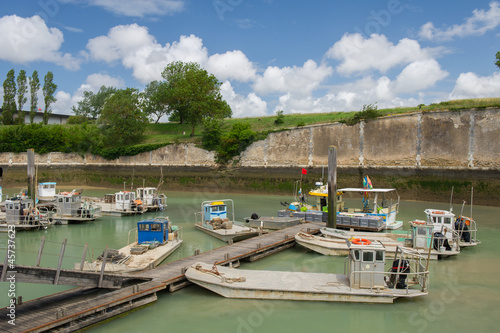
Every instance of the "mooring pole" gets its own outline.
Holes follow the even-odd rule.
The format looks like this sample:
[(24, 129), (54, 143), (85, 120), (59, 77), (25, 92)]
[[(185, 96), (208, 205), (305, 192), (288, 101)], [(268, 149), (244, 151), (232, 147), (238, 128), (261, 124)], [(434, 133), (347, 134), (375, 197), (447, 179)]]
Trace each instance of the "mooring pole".
[(337, 198), (337, 150), (336, 146), (330, 146), (328, 152), (328, 215), (327, 228), (336, 228)]
[(33, 206), (35, 203), (35, 161), (34, 150), (32, 149), (28, 149), (27, 152), (27, 165), (28, 187), (28, 197), (32, 199), (33, 199)]

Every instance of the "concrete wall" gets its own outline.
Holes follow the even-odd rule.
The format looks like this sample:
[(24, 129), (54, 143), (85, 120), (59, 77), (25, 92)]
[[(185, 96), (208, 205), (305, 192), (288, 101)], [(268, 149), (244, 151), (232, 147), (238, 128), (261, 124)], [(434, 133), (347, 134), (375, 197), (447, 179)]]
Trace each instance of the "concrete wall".
[[(453, 112), (430, 112), (401, 115), (382, 118), (350, 126), (338, 123), (303, 127), (271, 134), (264, 140), (253, 143), (240, 157), (238, 165), (245, 168), (278, 168), (323, 166), (328, 164), (328, 146), (335, 145), (338, 149), (337, 160), (340, 168), (388, 168), (423, 169), (427, 168), (463, 170), (500, 170), (500, 109), (487, 109)], [(106, 160), (101, 157), (88, 154), (84, 156), (73, 154), (51, 153), (44, 155), (36, 155), (36, 161), (39, 166), (76, 166), (80, 167), (105, 166), (133, 167), (138, 166), (157, 166), (176, 167), (183, 166), (216, 168), (215, 154), (196, 147), (192, 144), (178, 144), (164, 147), (154, 151), (128, 157), (121, 157), (115, 160)], [(26, 165), (26, 153), (0, 153), (0, 167), (6, 167)]]

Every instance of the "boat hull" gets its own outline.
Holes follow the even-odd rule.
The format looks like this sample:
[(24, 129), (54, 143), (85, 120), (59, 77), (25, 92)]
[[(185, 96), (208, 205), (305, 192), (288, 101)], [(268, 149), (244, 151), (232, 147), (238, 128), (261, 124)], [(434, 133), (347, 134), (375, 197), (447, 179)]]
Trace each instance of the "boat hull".
[(221, 229), (215, 230), (209, 229), (205, 227), (200, 223), (195, 224), (196, 229), (200, 230), (222, 241), (227, 242), (231, 240), (234, 242), (239, 241), (253, 237), (257, 236), (263, 233), (263, 231), (259, 230), (252, 229), (245, 227), (238, 226), (233, 224), (232, 229)]

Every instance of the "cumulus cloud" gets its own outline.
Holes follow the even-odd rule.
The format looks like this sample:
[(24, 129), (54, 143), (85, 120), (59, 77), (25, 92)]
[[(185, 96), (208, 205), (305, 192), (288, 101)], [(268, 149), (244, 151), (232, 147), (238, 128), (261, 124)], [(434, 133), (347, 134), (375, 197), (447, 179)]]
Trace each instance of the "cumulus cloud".
[(159, 44), (154, 36), (150, 35), (146, 27), (135, 24), (115, 26), (107, 34), (90, 40), (87, 45), (91, 59), (108, 63), (121, 62), (123, 66), (133, 71), (133, 76), (142, 83), (147, 83), (154, 80), (161, 80), (161, 73), (168, 64), (175, 61), (196, 62), (201, 66), (221, 80), (230, 79), (245, 82), (252, 80), (257, 73), (254, 64), (239, 50), (231, 51), (221, 54), (208, 55), (208, 51), (204, 45), (202, 39), (194, 35), (181, 36), (179, 40), (163, 45)]
[(229, 81), (225, 81), (221, 86), (221, 94), (224, 100), (228, 103), (231, 108), (233, 113), (233, 117), (237, 118), (244, 117), (254, 117), (266, 115), (267, 111), (267, 103), (254, 93), (249, 93), (246, 97), (242, 95), (235, 93), (233, 87)]
[(428, 22), (421, 27), (418, 35), (423, 39), (438, 41), (452, 40), (453, 38), (457, 37), (461, 38), (469, 36), (480, 36), (500, 25), (500, 2), (494, 1), (489, 3), (489, 10), (477, 9), (473, 10), (472, 16), (466, 19), (464, 23), (459, 25), (457, 24), (447, 28), (436, 28), (432, 22)]
[(310, 95), (312, 91), (319, 87), (324, 80), (332, 74), (333, 70), (330, 66), (323, 64), (318, 66), (316, 62), (312, 60), (307, 60), (302, 67), (296, 67), (298, 66), (280, 68), (275, 66), (268, 67), (261, 76), (257, 77), (253, 86), (254, 90), (258, 93), (264, 94), (275, 93), (290, 93), (303, 96), (306, 95)]
[(401, 73), (397, 77), (394, 87), (394, 91), (397, 93), (410, 93), (426, 89), (434, 86), (436, 82), (443, 79), (448, 76), (448, 72), (442, 70), (438, 62), (434, 59), (426, 59), (428, 60), (417, 61), (412, 63), (405, 67)]
[(340, 74), (349, 75), (374, 70), (384, 73), (395, 67), (430, 58), (436, 53), (437, 49), (422, 48), (417, 41), (406, 38), (402, 39), (396, 44), (389, 41), (385, 35), (373, 34), (368, 38), (365, 39), (360, 33), (346, 34), (327, 51), (326, 57), (341, 61), (336, 69)]
[(476, 73), (469, 72), (460, 74), (456, 82), (453, 90), (449, 97), (451, 99), (483, 98), (488, 97), (497, 97), (500, 90), (500, 72), (496, 72), (490, 76), (479, 77)]
[(133, 17), (157, 16), (164, 15), (171, 15), (183, 11), (184, 7), (184, 0), (143, 0), (139, 1), (133, 0), (84, 0), (57, 0), (64, 3), (82, 3), (103, 8), (106, 10), (115, 14)]
[(82, 58), (76, 58), (70, 54), (60, 52), (61, 46), (64, 40), (62, 32), (56, 28), (49, 28), (41, 17), (36, 15), (29, 18), (25, 18), (14, 15), (0, 17), (0, 46), (0, 59), (16, 63), (24, 64), (35, 61), (43, 61), (59, 65), (69, 70), (79, 70)]

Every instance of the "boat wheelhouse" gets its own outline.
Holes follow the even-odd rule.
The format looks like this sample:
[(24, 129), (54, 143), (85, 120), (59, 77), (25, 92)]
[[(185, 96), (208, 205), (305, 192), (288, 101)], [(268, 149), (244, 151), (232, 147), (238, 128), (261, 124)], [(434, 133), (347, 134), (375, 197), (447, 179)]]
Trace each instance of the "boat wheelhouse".
[(228, 298), (263, 299), (314, 301), (360, 302), (369, 303), (391, 303), (397, 298), (412, 298), (428, 294), (428, 267), (427, 258), (412, 250), (401, 247), (397, 248), (393, 258), (386, 269), (386, 250), (384, 244), (380, 242), (373, 243), (369, 245), (355, 244), (347, 240), (349, 254), (344, 263), (344, 274), (249, 270), (243, 270), (213, 265), (205, 263), (197, 263), (188, 268), (185, 275), (189, 281)]
[(59, 192), (55, 197), (55, 207), (51, 217), (55, 222), (57, 224), (63, 224), (78, 223), (92, 221), (102, 216), (101, 207), (90, 200), (82, 201), (82, 195), (83, 189), (75, 189), (70, 192)]
[(56, 182), (46, 182), (42, 183), (38, 183), (38, 190), (37, 199), (41, 202), (52, 202), (55, 200), (56, 196)]
[[(201, 211), (195, 214), (196, 221), (194, 226), (199, 230), (200, 230), (225, 242), (237, 241), (256, 236), (263, 233), (264, 231), (243, 226), (234, 221), (234, 205), (233, 200), (229, 199), (222, 199), (224, 200), (206, 201), (202, 202), (201, 207)], [(198, 221), (198, 216), (200, 217), (201, 221)], [(229, 205), (230, 209), (228, 212), (228, 206)]]
[[(127, 241), (128, 245), (118, 250), (109, 250), (92, 262), (75, 263), (75, 269), (87, 271), (100, 271), (103, 269), (107, 272), (131, 272), (151, 269), (157, 266), (178, 248), (183, 243), (181, 234), (182, 228), (172, 225), (168, 217), (155, 217), (157, 218), (142, 220), (136, 223), (138, 227), (129, 231), (129, 239), (132, 232), (136, 232), (136, 238), (134, 242), (130, 243), (130, 239)], [(106, 260), (102, 259), (106, 256)]]
[(158, 194), (157, 188), (153, 187), (142, 187), (136, 189), (136, 197), (141, 200), (144, 208), (149, 211), (161, 211), (165, 209), (167, 205), (167, 197), (163, 194)]

